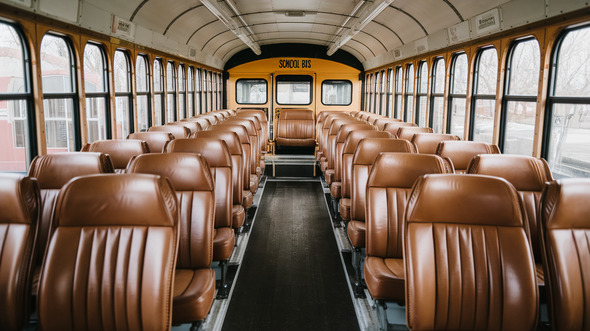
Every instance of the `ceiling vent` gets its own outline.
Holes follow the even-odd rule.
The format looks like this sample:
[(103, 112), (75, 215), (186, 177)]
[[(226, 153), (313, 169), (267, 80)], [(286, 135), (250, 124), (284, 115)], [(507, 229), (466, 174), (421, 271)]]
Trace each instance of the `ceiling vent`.
[(306, 12), (304, 11), (286, 11), (285, 14), (285, 16), (290, 17), (302, 17), (306, 16)]

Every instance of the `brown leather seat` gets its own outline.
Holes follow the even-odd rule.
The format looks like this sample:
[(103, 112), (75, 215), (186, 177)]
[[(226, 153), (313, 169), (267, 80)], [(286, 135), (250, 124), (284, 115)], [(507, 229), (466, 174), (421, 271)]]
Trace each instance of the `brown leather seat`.
[[(347, 118), (345, 117), (350, 117), (346, 112), (340, 111), (321, 111), (317, 118), (315, 135), (316, 139), (316, 160), (320, 161), (322, 157), (326, 157), (324, 155), (325, 139), (324, 130), (328, 129), (329, 129), (329, 125), (325, 123), (329, 118), (342, 117)], [(323, 126), (327, 125), (326, 129)]]
[(109, 155), (113, 165), (115, 173), (125, 173), (127, 165), (132, 157), (145, 153), (149, 153), (149, 149), (147, 144), (145, 141), (132, 139), (122, 139), (120, 140), (99, 140), (92, 143), (89, 147), (88, 152), (97, 152), (107, 154)]
[(405, 122), (390, 121), (385, 124), (383, 131), (385, 131), (389, 132), (393, 134), (397, 137), (397, 135), (399, 128), (404, 127), (417, 127), (417, 124), (413, 123)]
[(590, 298), (587, 281), (590, 276), (590, 247), (588, 238), (590, 238), (590, 179), (572, 178), (551, 182), (545, 191), (541, 210), (540, 238), (542, 251), (546, 269), (546, 281), (549, 297), (548, 301), (550, 322), (553, 330), (586, 330), (590, 324), (590, 314), (588, 313)]
[(262, 135), (260, 140), (261, 150), (266, 153), (267, 149), (267, 144), (269, 137), (269, 127), (266, 113), (260, 109), (239, 109), (235, 115), (236, 116), (253, 116), (257, 117), (262, 127)]
[(525, 228), (522, 205), (517, 192), (512, 185), (502, 178), (478, 175), (426, 175), (416, 182), (407, 206), (404, 251), (406, 286), (406, 315), (408, 328), (415, 330), (454, 329), (488, 330), (495, 329), (518, 330), (535, 330), (538, 314), (538, 291), (535, 280), (535, 267)]
[(324, 149), (324, 153), (326, 156), (327, 163), (325, 163), (325, 168), (322, 168), (326, 182), (329, 186), (334, 181), (335, 171), (336, 147), (337, 145), (336, 138), (341, 127), (346, 124), (359, 123), (357, 120), (350, 117), (342, 118), (333, 121), (331, 125), (328, 133), (327, 144)]
[(259, 117), (254, 114), (240, 113), (231, 119), (247, 119), (251, 120), (254, 125), (256, 132), (256, 136), (258, 141), (256, 153), (258, 158), (257, 165), (261, 171), (257, 174), (260, 176), (263, 172), (264, 174), (265, 166), (263, 151), (263, 146), (265, 143), (262, 123), (260, 122)]
[(0, 239), (0, 281), (0, 330), (23, 330), (29, 315), (32, 277), (33, 273), (33, 263), (40, 212), (40, 193), (37, 183), (34, 178), (10, 174), (0, 174)]
[(188, 128), (190, 132), (190, 136), (197, 132), (203, 130), (199, 122), (189, 121), (178, 121), (176, 122), (171, 122), (166, 124), (166, 126), (173, 125), (177, 125), (184, 126)]
[(150, 153), (162, 153), (163, 148), (165, 144), (169, 141), (174, 139), (174, 137), (171, 133), (165, 132), (157, 132), (140, 132), (132, 133), (128, 135), (127, 139), (141, 140), (146, 142)]
[(91, 328), (106, 330), (126, 329), (137, 330), (170, 330), (174, 272), (178, 247), (178, 213), (176, 196), (168, 180), (154, 175), (139, 174), (111, 175), (80, 176), (64, 186), (57, 199), (54, 219), (55, 229), (52, 234), (41, 276), (38, 302), (40, 328), (47, 331), (56, 330), (81, 330)]
[(233, 117), (223, 122), (223, 124), (238, 124), (244, 126), (247, 130), (251, 145), (250, 152), (250, 181), (249, 179), (250, 186), (250, 190), (254, 195), (258, 188), (261, 174), (262, 172), (260, 166), (260, 159), (261, 151), (255, 146), (259, 146), (259, 141), (258, 132), (254, 123), (253, 119)]
[(194, 122), (198, 123), (202, 130), (208, 130), (211, 125), (209, 121), (207, 119), (198, 117), (194, 117), (190, 118), (182, 119), (181, 122)]
[(373, 299), (389, 301), (395, 301), (403, 306), (405, 302), (404, 287), (403, 240), (404, 217), (407, 204), (407, 199), (416, 180), (426, 174), (443, 173), (453, 173), (448, 163), (438, 156), (434, 155), (406, 153), (383, 153), (378, 156), (370, 173), (367, 184), (366, 201), (366, 258), (364, 266), (365, 281)]
[(281, 109), (276, 125), (277, 129), (275, 141), (277, 146), (315, 146), (315, 120), (313, 111), (305, 109)]
[(38, 156), (32, 161), (29, 171), (29, 176), (36, 178), (40, 190), (41, 198), (41, 215), (37, 237), (35, 270), (33, 280), (33, 294), (35, 294), (37, 289), (37, 282), (45, 251), (49, 238), (52, 217), (56, 198), (61, 188), (74, 177), (93, 174), (106, 173), (114, 173), (113, 166), (109, 156), (101, 153), (83, 152), (75, 153), (56, 153)]
[(159, 126), (153, 126), (148, 129), (148, 132), (154, 132), (152, 131), (161, 132), (167, 132), (172, 134), (175, 138), (176, 139), (180, 139), (187, 138), (190, 136), (190, 132), (189, 128), (186, 127), (181, 125), (163, 125)]
[(140, 155), (131, 162), (128, 169), (130, 173), (144, 173), (158, 175), (169, 180), (175, 190), (180, 212), (179, 221), (180, 238), (174, 285), (173, 315), (173, 324), (190, 323), (204, 320), (210, 309), (215, 296), (215, 273), (211, 267), (213, 252), (215, 198), (213, 179), (206, 161), (202, 156), (192, 153), (171, 153), (167, 154), (148, 154)]
[(217, 125), (219, 122), (218, 117), (217, 117), (210, 113), (208, 113), (200, 115), (197, 117), (202, 118), (208, 120), (210, 123), (210, 125)]
[(327, 169), (328, 157), (328, 140), (330, 128), (332, 124), (335, 120), (342, 119), (346, 119), (350, 117), (344, 113), (336, 113), (327, 115), (324, 121), (319, 137), (317, 137), (318, 145), (318, 159), (320, 166), (321, 171), (323, 172)]
[(460, 139), (458, 136), (449, 134), (429, 133), (417, 133), (413, 135), (411, 141), (417, 146), (418, 153), (425, 154), (436, 154), (438, 144), (442, 141), (448, 140), (452, 140), (459, 141)]
[(242, 204), (245, 209), (247, 209), (251, 207), (253, 200), (253, 195), (250, 189), (251, 161), (251, 143), (246, 129), (243, 125), (239, 124), (232, 124), (225, 123), (217, 125), (211, 127), (211, 131), (221, 130), (222, 131), (231, 131), (237, 134), (240, 140), (242, 147), (243, 156), (242, 159), (244, 172), (242, 195)]
[(383, 131), (388, 122), (400, 122), (402, 121), (398, 119), (388, 118), (380, 118), (376, 120), (374, 124), (379, 130)]
[(483, 142), (465, 141), (460, 141), (446, 140), (439, 143), (436, 154), (444, 158), (447, 158), (452, 161), (456, 173), (460, 174), (462, 173), (466, 173), (470, 162), (476, 156), (480, 154), (494, 154), (494, 149), (488, 144)]
[(235, 234), (232, 227), (233, 188), (232, 183), (232, 158), (226, 143), (220, 139), (210, 138), (201, 138), (197, 139), (176, 139), (172, 141), (165, 147), (165, 152), (170, 153), (180, 152), (187, 153), (195, 153), (200, 154), (207, 160), (215, 186), (215, 230), (213, 252), (213, 261), (220, 261), (222, 269), (222, 286), (221, 293), (225, 298), (228, 289), (226, 284), (227, 262), (230, 258), (234, 250), (235, 242)]
[(388, 132), (371, 130), (360, 130), (352, 132), (346, 137), (342, 154), (342, 166), (341, 197), (339, 201), (339, 207), (338, 207), (341, 219), (345, 221), (350, 221), (351, 203), (350, 199), (352, 188), (351, 189), (352, 165), (353, 157), (358, 145), (362, 139), (369, 138), (393, 138), (392, 134)]
[(467, 173), (472, 174), (477, 174), (501, 177), (510, 182), (517, 190), (523, 202), (525, 217), (525, 221), (528, 227), (527, 232), (529, 234), (535, 260), (537, 273), (537, 281), (539, 285), (544, 285), (543, 269), (540, 246), (538, 238), (540, 219), (539, 210), (541, 203), (541, 196), (546, 183), (553, 180), (549, 166), (545, 160), (528, 156), (518, 155), (485, 154), (476, 156), (470, 163)]
[(408, 126), (403, 126), (398, 129), (397, 134), (398, 139), (405, 139), (411, 141), (414, 135), (418, 133), (431, 133), (433, 132), (432, 128), (428, 127)]
[(215, 131), (205, 131), (197, 132), (194, 137), (195, 139), (204, 138), (212, 138), (221, 140), (225, 142), (228, 148), (232, 161), (232, 177), (233, 195), (232, 218), (232, 226), (236, 231), (241, 228), (244, 223), (245, 217), (245, 209), (242, 205), (243, 197), (242, 191), (244, 176), (243, 159), (243, 152), (239, 137), (234, 131), (213, 130)]

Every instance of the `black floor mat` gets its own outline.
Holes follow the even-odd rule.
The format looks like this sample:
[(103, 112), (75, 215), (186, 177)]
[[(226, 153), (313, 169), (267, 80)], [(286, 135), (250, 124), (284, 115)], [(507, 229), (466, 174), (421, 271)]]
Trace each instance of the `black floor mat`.
[(330, 220), (324, 203), (322, 188), (320, 182), (267, 182), (262, 200), (259, 207), (255, 226), (252, 231), (239, 275), (223, 326), (224, 330), (358, 330), (358, 324), (342, 267)]

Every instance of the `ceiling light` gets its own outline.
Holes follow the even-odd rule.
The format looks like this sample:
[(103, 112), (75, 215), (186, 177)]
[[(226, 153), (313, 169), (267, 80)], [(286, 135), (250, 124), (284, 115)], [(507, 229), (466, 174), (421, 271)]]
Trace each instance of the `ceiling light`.
[(336, 37), (329, 43), (327, 54), (329, 56), (333, 55), (337, 50), (349, 41), (369, 23), (395, 0), (360, 0), (355, 6), (348, 17), (340, 27), (336, 33)]
[[(241, 16), (232, 0), (201, 0), (201, 3), (214, 15), (229, 29), (257, 55), (261, 55), (261, 49), (254, 37), (255, 35), (251, 29), (246, 23)], [(244, 27), (248, 32), (248, 34), (244, 33)], [(234, 18), (238, 18), (239, 22)]]

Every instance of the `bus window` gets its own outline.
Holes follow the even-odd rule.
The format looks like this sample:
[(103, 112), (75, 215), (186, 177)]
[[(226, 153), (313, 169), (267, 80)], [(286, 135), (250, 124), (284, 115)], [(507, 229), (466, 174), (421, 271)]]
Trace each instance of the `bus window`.
[(432, 88), (431, 93), (430, 127), (432, 128), (434, 133), (443, 133), (444, 100), (445, 82), (445, 61), (442, 57), (436, 59), (433, 66)]
[(154, 125), (160, 125), (164, 124), (164, 99), (163, 78), (162, 59), (155, 59), (153, 64), (154, 94), (154, 114), (155, 118)]
[(277, 89), (277, 103), (283, 105), (309, 105), (312, 101), (312, 77), (307, 75), (280, 75), (276, 77)]
[(268, 99), (267, 85), (267, 81), (263, 79), (238, 79), (236, 83), (236, 102), (239, 104), (266, 104)]
[(428, 65), (426, 61), (421, 61), (419, 65), (418, 77), (417, 88), (418, 86), (417, 96), (418, 100), (417, 101), (415, 122), (418, 126), (422, 127), (426, 127), (427, 98), (428, 76)]
[(477, 56), (476, 60), (474, 78), (474, 90), (472, 100), (473, 107), (472, 111), (471, 122), (472, 129), (471, 140), (485, 142), (490, 144), (493, 143), (493, 131), (497, 80), (498, 62), (497, 52), (495, 48), (491, 47), (481, 50)]
[(468, 68), (467, 55), (464, 53), (460, 53), (454, 55), (451, 67), (451, 82), (449, 100), (449, 104), (447, 132), (456, 135), (460, 137), (464, 137), (464, 127), (466, 107), (466, 94), (467, 88)]
[(408, 64), (406, 68), (406, 77), (405, 103), (403, 120), (407, 122), (412, 122), (410, 117), (412, 113), (413, 105), (413, 101), (414, 79), (414, 69), (413, 64)]
[(0, 134), (2, 138), (2, 149), (0, 153), (0, 171), (14, 171), (25, 172), (32, 157), (35, 153), (32, 147), (32, 134), (34, 130), (34, 125), (30, 116), (31, 112), (32, 98), (28, 66), (29, 62), (29, 56), (22, 35), (13, 26), (0, 22), (0, 42), (3, 51), (0, 55), (0, 65), (3, 69), (0, 73), (0, 81), (4, 82), (0, 86)]
[(503, 134), (500, 140), (503, 152), (507, 154), (515, 154), (532, 155), (534, 130), (536, 113), (536, 105), (538, 90), (539, 69), (540, 63), (540, 52), (538, 42), (534, 39), (526, 39), (515, 43), (510, 49), (508, 58), (506, 80), (506, 92), (504, 98), (504, 104), (502, 108)]
[(129, 57), (126, 51), (120, 50), (116, 50), (114, 58), (115, 97), (116, 109), (116, 124), (115, 137), (118, 139), (125, 139), (129, 134), (133, 132), (133, 117), (132, 104), (131, 81), (131, 74)]
[(559, 40), (553, 57), (551, 81), (550, 86), (553, 86), (548, 102), (550, 115), (546, 118), (547, 124), (546, 140), (547, 144), (545, 156), (555, 178), (572, 177), (590, 177), (590, 144), (588, 143), (590, 135), (590, 79), (588, 75), (590, 71), (590, 26), (569, 31)]
[(139, 132), (147, 131), (151, 123), (150, 98), (150, 89), (149, 80), (148, 61), (145, 55), (138, 55), (136, 61), (136, 83), (138, 128)]
[(84, 53), (84, 83), (86, 99), (87, 142), (91, 143), (97, 140), (102, 140), (110, 138), (110, 130), (109, 109), (108, 76), (108, 72), (103, 48), (95, 44), (89, 43), (85, 46)]
[(395, 102), (393, 118), (400, 119), (401, 119), (402, 111), (402, 89), (403, 85), (402, 84), (403, 70), (401, 66), (397, 66), (395, 70), (396, 70), (395, 81)]
[(167, 91), (166, 89), (167, 97), (166, 95), (167, 105), (167, 111), (166, 122), (172, 122), (176, 121), (177, 116), (176, 111), (176, 79), (174, 66), (174, 62), (168, 61), (166, 69), (166, 83)]
[(394, 85), (393, 72), (393, 68), (389, 68), (387, 72), (387, 99), (386, 112), (385, 116), (390, 117), (392, 116), (393, 112), (393, 93)]
[(183, 119), (187, 117), (186, 108), (186, 86), (185, 65), (183, 64), (179, 64), (178, 69), (178, 104), (177, 119)]
[(347, 106), (352, 103), (352, 83), (347, 80), (326, 80), (322, 82), (321, 92), (322, 94), (322, 105), (332, 105)]

